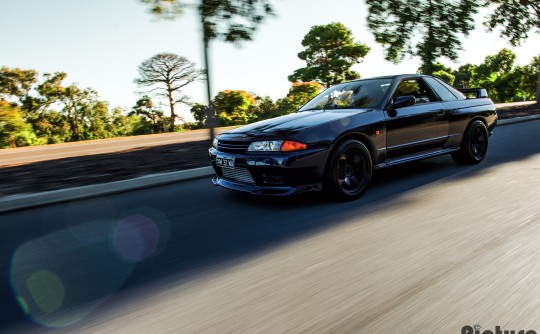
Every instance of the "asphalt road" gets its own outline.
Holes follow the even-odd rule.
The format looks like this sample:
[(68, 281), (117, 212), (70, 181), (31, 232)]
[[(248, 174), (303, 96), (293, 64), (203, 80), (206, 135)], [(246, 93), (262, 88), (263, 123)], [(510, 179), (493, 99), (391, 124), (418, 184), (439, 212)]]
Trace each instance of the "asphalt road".
[(37, 333), (46, 332), (75, 333), (460, 333), (463, 326), (481, 325), (483, 330), (540, 330), (540, 120), (499, 127), (491, 138), (487, 159), (478, 166), (458, 166), (448, 157), (441, 157), (377, 172), (368, 192), (357, 202), (337, 203), (315, 194), (286, 198), (258, 198), (213, 187), (208, 179), (192, 181), (88, 200), (0, 215), (0, 271), (0, 332)]
[[(126, 151), (148, 147), (182, 143), (209, 139), (209, 134), (208, 129), (203, 129), (177, 133), (168, 133), (153, 135), (147, 135), (115, 138), (75, 142), (48, 145), (24, 147), (0, 150), (0, 166), (8, 166), (71, 157), (78, 157), (82, 156)], [(217, 128), (215, 133), (219, 133), (230, 128)]]

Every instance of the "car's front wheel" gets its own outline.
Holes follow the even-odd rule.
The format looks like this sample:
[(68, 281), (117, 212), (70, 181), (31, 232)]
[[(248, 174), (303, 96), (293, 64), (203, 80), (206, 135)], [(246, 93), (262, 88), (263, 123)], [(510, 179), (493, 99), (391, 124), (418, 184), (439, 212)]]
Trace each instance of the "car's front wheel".
[(488, 133), (486, 127), (482, 121), (476, 120), (469, 125), (464, 135), (461, 145), (460, 150), (452, 153), (452, 158), (457, 162), (461, 164), (478, 164), (483, 160), (487, 152), (488, 144)]
[(357, 140), (346, 140), (337, 147), (331, 154), (327, 163), (325, 178), (323, 184), (325, 191), (334, 198), (341, 200), (350, 200), (358, 198), (366, 189), (371, 179), (373, 169), (371, 156), (368, 150), (364, 144)]

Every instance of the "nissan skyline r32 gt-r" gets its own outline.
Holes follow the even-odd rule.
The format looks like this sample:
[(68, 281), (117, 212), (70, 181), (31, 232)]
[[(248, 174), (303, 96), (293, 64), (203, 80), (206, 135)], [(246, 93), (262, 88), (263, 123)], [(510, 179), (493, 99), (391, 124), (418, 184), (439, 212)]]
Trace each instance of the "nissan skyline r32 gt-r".
[(209, 157), (216, 174), (213, 180), (214, 184), (230, 189), (262, 195), (289, 195), (306, 191), (323, 190), (338, 199), (347, 200), (357, 198), (366, 190), (374, 170), (417, 160), (448, 154), (459, 164), (477, 164), (483, 160), (488, 148), (488, 140), (497, 122), (496, 108), (483, 89), (474, 90), (474, 96), (469, 98), (436, 77), (421, 75), (399, 75), (358, 80), (339, 84), (324, 91), (294, 113), (236, 128), (218, 136), (209, 150)]

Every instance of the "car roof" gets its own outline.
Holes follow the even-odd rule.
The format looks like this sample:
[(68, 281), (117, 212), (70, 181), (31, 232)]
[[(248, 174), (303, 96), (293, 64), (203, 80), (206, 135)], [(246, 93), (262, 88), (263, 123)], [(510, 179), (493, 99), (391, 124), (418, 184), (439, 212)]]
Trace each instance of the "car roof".
[(396, 75), (379, 76), (375, 77), (363, 78), (355, 80), (353, 80), (350, 82), (367, 80), (382, 79), (392, 79), (404, 77), (429, 77), (428, 75), (422, 74), (398, 74)]

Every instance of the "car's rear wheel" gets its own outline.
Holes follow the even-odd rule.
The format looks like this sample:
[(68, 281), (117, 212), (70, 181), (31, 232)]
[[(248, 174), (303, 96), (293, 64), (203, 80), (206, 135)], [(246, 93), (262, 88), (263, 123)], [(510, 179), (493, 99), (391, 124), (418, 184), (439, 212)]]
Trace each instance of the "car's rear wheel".
[(488, 133), (486, 127), (482, 121), (476, 120), (471, 123), (467, 128), (460, 147), (460, 150), (452, 153), (452, 158), (457, 162), (461, 164), (478, 164), (483, 160), (487, 152), (488, 144)]
[(325, 191), (334, 198), (341, 200), (352, 200), (358, 198), (366, 189), (371, 179), (373, 169), (371, 156), (366, 146), (359, 141), (355, 140), (347, 140), (340, 144), (331, 154), (327, 163), (325, 178), (323, 184)]

